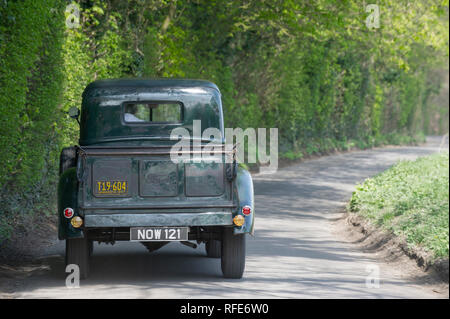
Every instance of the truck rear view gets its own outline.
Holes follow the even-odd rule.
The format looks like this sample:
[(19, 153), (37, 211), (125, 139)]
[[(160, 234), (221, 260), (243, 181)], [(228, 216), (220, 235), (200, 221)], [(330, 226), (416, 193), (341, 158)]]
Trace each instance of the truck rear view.
[[(120, 240), (141, 242), (151, 252), (175, 240), (193, 248), (205, 242), (206, 255), (213, 258), (221, 258), (222, 272), (226, 278), (242, 278), (245, 265), (245, 234), (253, 232), (254, 209), (253, 200), (253, 188), (250, 174), (237, 165), (232, 146), (225, 143), (220, 92), (213, 83), (205, 81), (164, 79), (160, 80), (108, 80), (93, 82), (84, 91), (80, 122), (80, 140), (78, 145), (64, 149), (61, 154), (60, 180), (58, 194), (59, 238), (66, 241), (66, 263), (80, 266), (81, 277), (85, 279), (89, 275), (90, 257), (93, 252), (93, 241), (111, 243)], [(212, 130), (219, 133), (210, 135), (205, 133)], [(78, 113), (74, 111), (72, 117), (77, 117)]]

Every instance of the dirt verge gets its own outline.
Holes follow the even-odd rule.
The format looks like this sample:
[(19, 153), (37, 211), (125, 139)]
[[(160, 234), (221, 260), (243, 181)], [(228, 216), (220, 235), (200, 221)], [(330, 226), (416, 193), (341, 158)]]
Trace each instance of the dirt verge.
[(416, 283), (422, 285), (427, 286), (432, 290), (448, 298), (449, 296), (449, 259), (433, 261), (430, 254), (425, 251), (411, 248), (404, 239), (389, 232), (376, 227), (360, 216), (353, 213), (349, 213), (345, 208), (341, 208), (341, 217), (333, 221), (333, 231), (338, 238), (344, 241), (352, 244), (358, 249), (371, 254), (378, 260), (384, 263), (392, 269), (398, 270), (404, 277), (413, 278)]
[(52, 215), (48, 217), (42, 214), (35, 216), (25, 216), (20, 219), (20, 227), (16, 227), (14, 232), (9, 239), (0, 244), (0, 298), (10, 298), (13, 291), (22, 283), (24, 279), (32, 275), (48, 270), (48, 265), (43, 264), (39, 259), (47, 247), (53, 245), (57, 240), (57, 217)]

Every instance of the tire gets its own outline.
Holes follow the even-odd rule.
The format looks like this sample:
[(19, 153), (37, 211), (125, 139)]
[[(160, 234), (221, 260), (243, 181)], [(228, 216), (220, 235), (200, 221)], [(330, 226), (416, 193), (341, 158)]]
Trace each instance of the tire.
[(85, 238), (77, 238), (75, 239), (66, 239), (66, 266), (70, 264), (74, 264), (78, 265), (80, 272), (80, 279), (84, 279), (88, 278), (89, 274), (90, 252), (90, 247), (89, 240)]
[(217, 240), (210, 240), (206, 242), (205, 246), (207, 257), (212, 258), (221, 258), (221, 242)]
[(235, 235), (232, 228), (224, 228), (222, 237), (221, 256), (221, 267), (223, 275), (226, 278), (238, 279), (242, 278), (245, 267), (245, 254), (246, 249), (245, 238), (245, 234), (241, 234)]
[(94, 250), (94, 242), (93, 240), (89, 240), (89, 244), (88, 242), (89, 248), (88, 246), (89, 250), (89, 257), (92, 257)]

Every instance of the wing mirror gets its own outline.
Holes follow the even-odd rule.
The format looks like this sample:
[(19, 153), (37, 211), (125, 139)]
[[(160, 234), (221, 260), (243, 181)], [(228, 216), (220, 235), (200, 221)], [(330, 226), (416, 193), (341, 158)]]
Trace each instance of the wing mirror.
[(76, 119), (79, 124), (80, 124), (79, 120), (80, 110), (76, 107), (72, 107), (68, 110), (68, 114), (71, 118)]
[(76, 107), (71, 107), (68, 112), (69, 116), (74, 119), (78, 119), (78, 118), (80, 114), (80, 112), (78, 108)]

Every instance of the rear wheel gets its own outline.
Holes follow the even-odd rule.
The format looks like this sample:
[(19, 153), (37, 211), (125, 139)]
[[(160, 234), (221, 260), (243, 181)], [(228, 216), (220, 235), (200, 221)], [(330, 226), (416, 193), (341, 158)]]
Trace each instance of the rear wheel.
[(94, 250), (94, 242), (93, 240), (89, 240), (89, 244), (88, 242), (89, 248), (88, 246), (89, 250), (89, 256), (90, 258), (93, 254)]
[(66, 239), (66, 265), (73, 264), (78, 265), (80, 273), (80, 279), (85, 279), (89, 276), (90, 246), (91, 248), (90, 241), (86, 238), (76, 238), (74, 239)]
[(207, 240), (205, 247), (207, 255), (210, 258), (221, 258), (221, 242), (217, 240), (209, 240), (208, 242)]
[(224, 278), (229, 278), (238, 279), (242, 278), (243, 273), (245, 268), (245, 234), (239, 234), (235, 235), (232, 228), (225, 228), (223, 232), (222, 238), (221, 255), (221, 266)]

